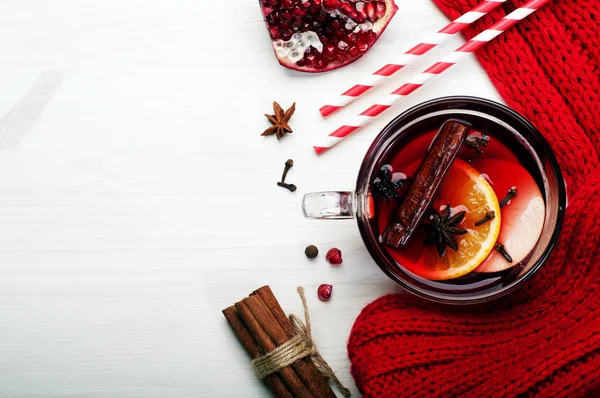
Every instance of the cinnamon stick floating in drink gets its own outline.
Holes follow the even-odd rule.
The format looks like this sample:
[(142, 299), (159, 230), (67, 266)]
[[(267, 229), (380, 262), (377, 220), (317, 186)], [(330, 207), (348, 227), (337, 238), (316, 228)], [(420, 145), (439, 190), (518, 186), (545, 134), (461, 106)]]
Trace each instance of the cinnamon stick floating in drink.
[(396, 248), (401, 248), (405, 246), (416, 229), (432, 201), (437, 190), (457, 155), (471, 128), (468, 122), (455, 119), (449, 119), (442, 125), (429, 150), (416, 172), (406, 195), (395, 215), (385, 229), (382, 238), (383, 244)]
[[(316, 397), (323, 397), (336, 398), (336, 395), (328, 384), (325, 378), (316, 367), (310, 358), (306, 358), (298, 361), (296, 370), (302, 380)], [(251, 294), (260, 297), (288, 338), (292, 338), (296, 333), (293, 326), (278, 302), (269, 286), (264, 286)]]
[[(238, 339), (250, 356), (254, 359), (260, 357), (263, 353), (261, 349), (251, 335), (243, 321), (237, 312), (235, 306), (230, 306), (222, 311), (227, 321), (233, 330)], [(283, 382), (279, 374), (272, 374), (265, 377), (264, 380), (267, 385), (276, 397), (281, 398), (293, 398), (293, 396)]]

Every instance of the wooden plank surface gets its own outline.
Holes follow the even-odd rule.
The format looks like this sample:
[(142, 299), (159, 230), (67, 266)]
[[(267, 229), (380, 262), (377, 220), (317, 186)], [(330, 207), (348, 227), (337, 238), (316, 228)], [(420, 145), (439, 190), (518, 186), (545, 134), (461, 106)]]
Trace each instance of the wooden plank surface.
[[(428, 1), (397, 0), (400, 10), (384, 36), (365, 58), (337, 72), (313, 76), (286, 71), (275, 62), (256, 0), (205, 1), (113, 0), (74, 1), (6, 0), (0, 3), (0, 134), (9, 138), (0, 151), (0, 397), (262, 397), (268, 391), (254, 376), (246, 354), (229, 329), (220, 311), (262, 285), (270, 284), (285, 310), (302, 313), (295, 287), (306, 287), (315, 337), (321, 352), (345, 383), (353, 388), (345, 346), (353, 321), (367, 303), (386, 293), (400, 291), (378, 269), (364, 248), (354, 221), (324, 222), (304, 220), (299, 206), (305, 192), (333, 189), (352, 189), (361, 159), (376, 133), (396, 114), (421, 101), (444, 95), (467, 94), (499, 99), (477, 62), (469, 59), (353, 137), (318, 159), (310, 143), (370, 101), (363, 101), (325, 122), (316, 110), (327, 99), (412, 44), (424, 32), (437, 30), (447, 19)], [(290, 123), (296, 131), (279, 142), (258, 136), (268, 125), (262, 114), (268, 112), (274, 99), (286, 107), (296, 100), (297, 112)], [(296, 162), (287, 179), (299, 187), (294, 194), (275, 186), (288, 157)], [(374, 92), (384, 94), (435, 59), (433, 55)], [(335, 246), (343, 250), (344, 266), (332, 269), (324, 260), (326, 249)], [(316, 299), (316, 287), (323, 282), (335, 285), (332, 301), (323, 304)], [(302, 252), (307, 244), (318, 244), (322, 255), (310, 263)], [(450, 51), (462, 41), (457, 38), (434, 54)], [(59, 81), (39, 79), (42, 75), (60, 76)]]

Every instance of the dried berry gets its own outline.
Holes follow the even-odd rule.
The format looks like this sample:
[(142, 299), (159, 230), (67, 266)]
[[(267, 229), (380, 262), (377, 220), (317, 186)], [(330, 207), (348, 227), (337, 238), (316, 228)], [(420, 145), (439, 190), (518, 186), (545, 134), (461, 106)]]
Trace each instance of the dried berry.
[(337, 248), (332, 248), (327, 252), (326, 256), (326, 260), (332, 265), (336, 266), (342, 264), (342, 255), (341, 251)]
[(317, 257), (319, 252), (317, 247), (314, 245), (308, 245), (305, 250), (305, 254), (309, 259), (313, 259)]
[(385, 164), (380, 170), (376, 178), (373, 183), (373, 189), (372, 193), (374, 198), (379, 199), (385, 200), (389, 202), (390, 199), (394, 199), (398, 200), (400, 197), (397, 191), (400, 188), (405, 184), (407, 178), (403, 178), (393, 181), (392, 182), (391, 166)]
[(322, 284), (318, 287), (317, 292), (319, 300), (324, 301), (329, 301), (329, 298), (330, 300), (332, 294), (333, 286), (329, 284)]

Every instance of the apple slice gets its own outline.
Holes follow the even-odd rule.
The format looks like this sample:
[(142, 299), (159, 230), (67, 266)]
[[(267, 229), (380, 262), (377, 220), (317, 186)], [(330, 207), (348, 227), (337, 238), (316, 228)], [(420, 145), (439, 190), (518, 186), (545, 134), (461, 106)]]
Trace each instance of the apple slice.
[(518, 163), (509, 161), (480, 158), (476, 167), (488, 180), (492, 186), (499, 200), (505, 197), (509, 189), (513, 186), (517, 188), (518, 194), (501, 210), (502, 222), (498, 242), (504, 245), (506, 252), (511, 256), (513, 261), (509, 262), (499, 253), (495, 251), (474, 271), (487, 273), (503, 271), (523, 262), (533, 250), (539, 240), (545, 220), (545, 203), (540, 190), (534, 179), (526, 169)]

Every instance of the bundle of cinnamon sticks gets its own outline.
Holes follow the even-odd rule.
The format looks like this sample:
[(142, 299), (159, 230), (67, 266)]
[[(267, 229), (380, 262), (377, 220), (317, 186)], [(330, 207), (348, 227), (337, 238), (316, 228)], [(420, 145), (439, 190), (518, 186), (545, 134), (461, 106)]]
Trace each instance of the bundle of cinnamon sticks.
[[(255, 359), (274, 350), (296, 335), (296, 330), (282, 309), (269, 286), (264, 286), (234, 305), (223, 310), (224, 315), (238, 339), (252, 358)], [(292, 365), (264, 377), (264, 381), (276, 397), (336, 397), (323, 375), (316, 367), (309, 356), (295, 361)]]

